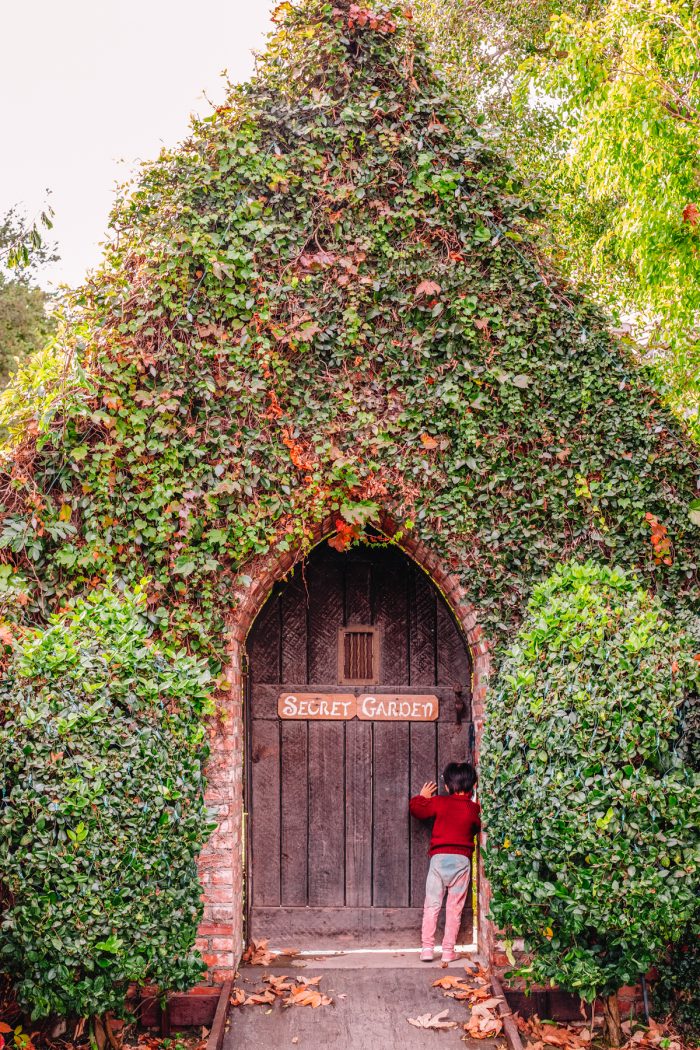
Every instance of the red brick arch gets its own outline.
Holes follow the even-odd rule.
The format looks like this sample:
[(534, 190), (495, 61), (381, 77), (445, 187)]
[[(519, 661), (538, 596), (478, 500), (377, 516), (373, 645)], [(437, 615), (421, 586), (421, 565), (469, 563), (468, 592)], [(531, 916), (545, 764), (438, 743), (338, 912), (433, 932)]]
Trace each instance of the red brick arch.
[[(229, 621), (229, 659), (227, 671), (228, 688), (218, 696), (218, 714), (212, 722), (210, 738), (211, 753), (207, 768), (207, 802), (218, 824), (200, 857), (199, 867), (204, 901), (204, 917), (199, 930), (198, 946), (209, 968), (209, 981), (218, 982), (232, 976), (241, 954), (244, 880), (243, 857), (243, 770), (245, 746), (243, 701), (244, 685), (242, 666), (247, 636), (275, 583), (283, 579), (308, 550), (261, 555), (247, 566), (239, 587), (232, 595), (232, 611)], [(387, 515), (383, 515), (379, 529), (424, 570), (446, 599), (466, 639), (472, 659), (472, 704), (478, 757), (483, 727), (484, 705), (490, 670), (489, 646), (473, 608), (459, 579), (445, 568), (439, 558), (411, 532), (402, 529)], [(481, 873), (478, 918), (479, 950), (486, 959), (492, 954), (493, 933), (486, 917), (488, 906), (488, 887)], [(312, 547), (335, 532), (333, 520), (328, 517), (315, 531)]]

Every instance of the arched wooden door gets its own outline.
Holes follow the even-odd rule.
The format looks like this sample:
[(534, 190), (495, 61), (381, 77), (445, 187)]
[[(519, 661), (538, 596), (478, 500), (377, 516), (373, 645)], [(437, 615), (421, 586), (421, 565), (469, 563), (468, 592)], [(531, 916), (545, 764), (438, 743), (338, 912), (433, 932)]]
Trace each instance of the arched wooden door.
[[(430, 828), (408, 816), (408, 799), (427, 780), (437, 780), (447, 762), (472, 756), (469, 651), (445, 601), (423, 571), (397, 548), (368, 545), (340, 553), (324, 543), (282, 584), (277, 585), (256, 620), (249, 637), (247, 785), (248, 833), (248, 937), (300, 948), (418, 945)], [(460, 939), (471, 940), (471, 910), (468, 904)], [(359, 697), (376, 696), (376, 702), (364, 705), (364, 719), (354, 714)], [(429, 711), (430, 701), (410, 702), (412, 696), (437, 698), (437, 712)], [(437, 720), (417, 721), (427, 713)]]

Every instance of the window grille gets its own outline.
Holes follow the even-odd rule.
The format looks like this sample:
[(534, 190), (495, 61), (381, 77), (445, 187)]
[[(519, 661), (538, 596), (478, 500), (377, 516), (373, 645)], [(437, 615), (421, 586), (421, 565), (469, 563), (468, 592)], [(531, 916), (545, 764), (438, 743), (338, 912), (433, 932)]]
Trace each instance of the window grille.
[(377, 682), (379, 669), (379, 632), (375, 627), (353, 626), (339, 630), (338, 649), (338, 675), (340, 684), (373, 684)]

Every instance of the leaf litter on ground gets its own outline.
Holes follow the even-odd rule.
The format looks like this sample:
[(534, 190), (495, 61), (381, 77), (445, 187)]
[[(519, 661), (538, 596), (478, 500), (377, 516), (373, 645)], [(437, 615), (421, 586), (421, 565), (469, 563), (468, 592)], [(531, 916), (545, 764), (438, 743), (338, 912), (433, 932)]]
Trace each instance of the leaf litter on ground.
[(253, 993), (247, 995), (241, 988), (235, 988), (228, 1002), (236, 1008), (251, 1005), (270, 1005), (280, 999), (283, 1007), (298, 1006), (309, 1006), (315, 1009), (322, 1006), (332, 1005), (332, 998), (322, 993), (318, 987), (322, 978), (320, 975), (312, 978), (297, 975), (295, 978), (285, 975), (265, 974), (263, 978), (263, 986), (256, 989)]
[[(557, 1047), (566, 1050), (582, 1050), (590, 1047), (592, 1042), (596, 1037), (595, 1027), (592, 1033), (590, 1024), (577, 1022), (566, 1025), (541, 1020), (536, 1014), (526, 1020), (515, 1013), (514, 1018), (520, 1031), (525, 1037), (525, 1050), (545, 1050), (549, 1047)], [(659, 1023), (651, 1019), (648, 1026), (639, 1022), (623, 1021), (622, 1030), (627, 1039), (620, 1050), (685, 1050), (686, 1043), (667, 1025)]]
[(448, 974), (434, 981), (432, 986), (441, 990), (444, 996), (467, 1004), (470, 1008), (470, 1016), (463, 1026), (467, 1037), (480, 1040), (493, 1038), (501, 1033), (504, 1024), (499, 1014), (499, 1006), (501, 999), (492, 994), (488, 974), (480, 964), (469, 963), (464, 965), (466, 973), (464, 977)]

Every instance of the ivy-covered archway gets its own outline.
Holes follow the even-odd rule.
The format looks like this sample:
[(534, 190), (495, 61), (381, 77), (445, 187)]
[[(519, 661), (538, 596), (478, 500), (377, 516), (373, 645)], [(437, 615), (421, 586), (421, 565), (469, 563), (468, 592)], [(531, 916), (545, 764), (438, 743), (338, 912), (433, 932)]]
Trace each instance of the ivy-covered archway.
[[(223, 979), (235, 969), (242, 947), (244, 904), (244, 772), (246, 638), (275, 584), (284, 579), (309, 549), (305, 546), (285, 554), (260, 556), (249, 566), (234, 601), (227, 628), (228, 634), (227, 690), (219, 695), (219, 717), (215, 722), (211, 739), (212, 752), (208, 767), (208, 804), (220, 823), (201, 854), (200, 874), (204, 890), (205, 915), (200, 931), (199, 946), (210, 967), (212, 979)], [(491, 666), (488, 641), (461, 582), (424, 543), (385, 514), (377, 524), (379, 535), (396, 544), (430, 577), (450, 606), (468, 644), (472, 662), (472, 714), (476, 731), (475, 753), (478, 758), (483, 728), (483, 713)], [(488, 959), (493, 943), (493, 930), (488, 918), (488, 886), (480, 869), (477, 926), (479, 952)], [(337, 535), (333, 517), (326, 518), (313, 535), (312, 547)]]

